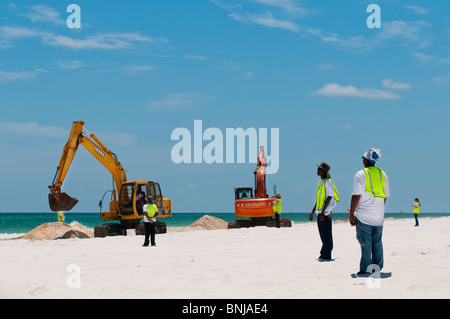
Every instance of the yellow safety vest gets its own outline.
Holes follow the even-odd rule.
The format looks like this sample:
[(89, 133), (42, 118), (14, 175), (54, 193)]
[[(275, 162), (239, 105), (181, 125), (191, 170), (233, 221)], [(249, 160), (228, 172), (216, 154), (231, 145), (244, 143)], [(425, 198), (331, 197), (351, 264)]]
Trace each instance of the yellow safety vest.
[(323, 208), (326, 198), (325, 184), (328, 179), (332, 180), (333, 186), (333, 196), (338, 203), (340, 200), (337, 190), (335, 186), (334, 182), (329, 174), (327, 174), (327, 178), (323, 180), (319, 181), (316, 194), (316, 210), (320, 210)]
[[(58, 213), (57, 215), (58, 221), (63, 222), (65, 221), (65, 217), (63, 213), (64, 212), (59, 212)], [(61, 217), (60, 214), (60, 213), (61, 213)]]
[(414, 205), (418, 207), (417, 208), (413, 207), (413, 213), (417, 214), (420, 213), (420, 205), (421, 207), (420, 203), (414, 202), (413, 206)]
[(153, 218), (158, 210), (157, 206), (154, 204), (148, 204), (148, 206), (150, 209), (150, 215), (149, 213), (150, 218)]
[(281, 213), (282, 206), (281, 199), (276, 199), (278, 200), (274, 201), (273, 207), (273, 211), (276, 213)]
[(369, 166), (371, 167), (364, 168), (366, 178), (366, 182), (365, 191), (370, 193), (374, 195), (375, 197), (379, 197), (386, 198), (385, 191), (384, 192), (385, 184), (385, 179), (383, 171), (381, 169), (374, 166)]

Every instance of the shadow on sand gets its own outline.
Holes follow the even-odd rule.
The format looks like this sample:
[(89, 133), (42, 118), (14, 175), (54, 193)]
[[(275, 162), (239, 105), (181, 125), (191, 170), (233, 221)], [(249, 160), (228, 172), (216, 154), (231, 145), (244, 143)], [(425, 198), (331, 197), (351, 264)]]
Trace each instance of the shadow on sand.
[(351, 274), (351, 277), (354, 278), (368, 278), (372, 276), (374, 278), (384, 279), (392, 277), (392, 273), (391, 272), (387, 273), (381, 272), (379, 273), (373, 273), (355, 274), (356, 273)]

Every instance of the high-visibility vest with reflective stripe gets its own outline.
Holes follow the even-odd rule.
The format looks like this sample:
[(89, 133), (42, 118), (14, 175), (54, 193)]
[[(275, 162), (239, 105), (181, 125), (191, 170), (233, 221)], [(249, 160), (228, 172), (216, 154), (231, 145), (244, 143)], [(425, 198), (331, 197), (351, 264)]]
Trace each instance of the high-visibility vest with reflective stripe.
[(282, 204), (281, 203), (281, 199), (277, 199), (277, 200), (273, 202), (273, 211), (276, 213), (281, 213)]
[(417, 214), (420, 213), (420, 205), (421, 207), (420, 203), (416, 202), (415, 201), (413, 205), (418, 207), (416, 208), (417, 207), (413, 207), (413, 213)]
[(366, 182), (365, 191), (370, 193), (374, 195), (376, 197), (381, 197), (386, 198), (385, 191), (384, 192), (385, 183), (385, 179), (383, 171), (381, 169), (374, 166), (369, 166), (371, 167), (364, 168), (366, 178)]
[(57, 216), (58, 220), (58, 221), (63, 222), (65, 221), (65, 217), (63, 213), (64, 212), (58, 212)]
[(319, 182), (317, 189), (316, 196), (316, 210), (320, 210), (323, 208), (326, 198), (325, 184), (328, 179), (332, 180), (333, 188), (333, 196), (338, 203), (340, 200), (337, 190), (335, 186), (334, 182), (329, 174), (328, 174), (327, 178), (320, 181)]

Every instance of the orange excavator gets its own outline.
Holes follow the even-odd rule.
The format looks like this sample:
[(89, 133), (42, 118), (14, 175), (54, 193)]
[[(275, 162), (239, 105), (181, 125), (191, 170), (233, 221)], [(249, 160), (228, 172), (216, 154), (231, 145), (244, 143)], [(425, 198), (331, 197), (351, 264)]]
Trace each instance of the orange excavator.
[[(135, 228), (137, 233), (142, 233), (142, 225), (140, 222), (144, 216), (143, 209), (144, 203), (143, 198), (149, 194), (153, 199), (158, 208), (158, 218), (164, 218), (171, 217), (172, 213), (172, 209), (171, 200), (162, 195), (159, 183), (152, 181), (144, 180), (128, 181), (124, 170), (116, 155), (103, 145), (95, 135), (90, 133), (84, 125), (83, 121), (74, 122), (67, 142), (64, 148), (52, 185), (50, 185), (49, 206), (52, 211), (70, 211), (79, 201), (62, 192), (61, 188), (71, 164), (80, 144), (103, 165), (111, 174), (114, 182), (111, 199), (109, 206), (109, 211), (101, 211), (101, 219), (105, 221), (120, 221), (118, 222), (105, 224), (94, 227), (94, 237), (104, 237), (114, 235), (125, 235), (127, 229), (131, 229)], [(157, 233), (166, 233), (166, 224), (157, 220), (156, 225)], [(99, 202), (100, 210), (102, 205), (102, 201)]]
[[(259, 226), (265, 225), (271, 227), (275, 225), (273, 206), (275, 199), (274, 197), (269, 198), (266, 186), (266, 175), (267, 159), (265, 155), (264, 147), (260, 146), (258, 157), (256, 170), (254, 171), (255, 177), (255, 184), (254, 195), (252, 187), (245, 187), (235, 188), (235, 218), (251, 218), (249, 219), (245, 219), (235, 220), (228, 223), (228, 229), (237, 228)], [(286, 225), (288, 224), (287, 219), (283, 219)]]

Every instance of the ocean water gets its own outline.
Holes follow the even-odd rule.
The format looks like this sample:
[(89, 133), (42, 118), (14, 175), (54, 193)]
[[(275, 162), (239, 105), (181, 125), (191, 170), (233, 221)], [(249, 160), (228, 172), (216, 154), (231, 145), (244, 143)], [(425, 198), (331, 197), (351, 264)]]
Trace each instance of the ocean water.
[[(26, 233), (32, 230), (42, 224), (57, 221), (57, 217), (56, 213), (0, 213), (0, 238), (4, 238), (13, 237), (17, 235)], [(166, 223), (168, 227), (181, 227), (188, 226), (204, 215), (210, 215), (224, 220), (228, 222), (236, 219), (233, 213), (173, 213), (171, 218), (160, 219)], [(69, 224), (80, 224), (93, 229), (96, 225), (100, 225), (107, 222), (101, 220), (99, 213), (77, 213), (65, 212), (65, 222)], [(309, 213), (282, 213), (282, 217), (290, 218), (294, 223), (309, 223)], [(396, 218), (400, 219), (409, 218), (414, 218), (412, 213), (386, 213), (384, 218)], [(430, 217), (450, 217), (450, 213), (421, 213), (419, 218)], [(341, 219), (348, 216), (348, 213), (333, 213), (333, 220)]]

